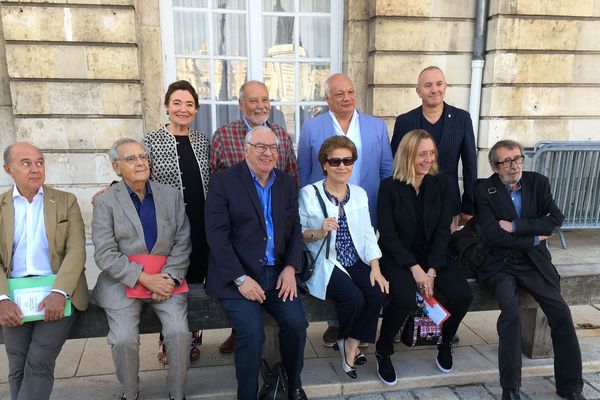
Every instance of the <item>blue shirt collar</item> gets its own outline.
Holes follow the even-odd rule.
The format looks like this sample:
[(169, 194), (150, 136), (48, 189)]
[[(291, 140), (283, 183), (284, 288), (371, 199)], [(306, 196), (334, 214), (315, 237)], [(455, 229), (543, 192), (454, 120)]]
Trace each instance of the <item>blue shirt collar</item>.
[[(253, 129), (247, 119), (245, 115), (243, 115), (242, 118), (243, 121), (246, 126), (247, 130), (249, 131)], [(262, 126), (269, 127), (269, 124), (267, 119), (262, 125)]]
[[(247, 161), (248, 160), (245, 160), (249, 171), (255, 184), (256, 184), (262, 187), (259, 180), (250, 167)], [(275, 169), (273, 169), (270, 174), (266, 185), (265, 188), (271, 186), (274, 181), (276, 176)]]
[[(151, 186), (147, 180), (145, 190), (146, 188), (146, 193), (144, 194), (152, 196), (152, 191)], [(137, 198), (137, 194), (123, 181), (124, 184), (130, 196), (134, 194)]]

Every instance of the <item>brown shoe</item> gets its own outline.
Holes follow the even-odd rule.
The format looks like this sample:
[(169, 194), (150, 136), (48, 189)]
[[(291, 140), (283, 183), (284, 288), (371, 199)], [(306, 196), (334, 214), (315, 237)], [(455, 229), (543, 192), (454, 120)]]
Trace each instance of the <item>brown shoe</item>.
[(192, 337), (190, 351), (190, 360), (191, 362), (195, 361), (200, 358), (201, 351), (199, 346), (202, 344), (202, 332), (198, 331), (193, 331), (192, 333)]
[(328, 347), (330, 348), (335, 346), (338, 339), (339, 328), (334, 326), (328, 326), (322, 337), (322, 342), (323, 346)]
[(234, 352), (235, 344), (235, 336), (233, 332), (234, 331), (232, 331), (229, 337), (220, 345), (219, 349), (220, 353), (226, 353), (224, 354), (232, 353)]

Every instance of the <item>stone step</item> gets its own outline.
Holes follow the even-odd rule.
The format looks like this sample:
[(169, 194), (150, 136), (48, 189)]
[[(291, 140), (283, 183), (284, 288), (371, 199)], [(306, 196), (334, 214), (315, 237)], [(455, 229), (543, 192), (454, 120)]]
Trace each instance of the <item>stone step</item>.
[[(392, 357), (398, 376), (398, 385), (391, 387), (383, 385), (377, 377), (375, 359), (372, 353), (367, 355), (368, 363), (358, 369), (358, 379), (352, 380), (342, 373), (339, 365), (340, 361), (338, 357), (306, 359), (303, 373), (304, 387), (309, 399), (331, 397), (335, 399), (361, 394), (372, 394), (388, 392), (390, 398), (403, 398), (396, 396), (395, 392), (412, 392), (439, 387), (471, 386), (485, 383), (496, 390), (498, 377), (496, 355), (497, 345), (478, 345), (457, 347), (454, 351), (455, 370), (448, 374), (441, 373), (434, 367), (434, 359), (436, 352), (432, 347), (398, 352)], [(232, 365), (194, 367), (190, 369), (188, 377), (188, 399), (203, 399), (218, 400), (235, 399), (235, 371)], [(84, 398), (100, 400), (117, 398), (120, 387), (115, 375), (111, 374), (82, 376), (56, 379), (52, 400), (72, 400)], [(166, 387), (166, 372), (162, 370), (140, 372), (141, 386), (141, 393), (146, 400), (165, 399), (168, 391)], [(587, 373), (600, 371), (600, 337), (580, 337), (584, 368)], [(553, 359), (532, 360), (524, 357), (523, 362), (523, 378), (551, 376), (553, 372)], [(8, 394), (8, 384), (0, 384), (0, 397)], [(476, 390), (463, 388), (462, 391)]]

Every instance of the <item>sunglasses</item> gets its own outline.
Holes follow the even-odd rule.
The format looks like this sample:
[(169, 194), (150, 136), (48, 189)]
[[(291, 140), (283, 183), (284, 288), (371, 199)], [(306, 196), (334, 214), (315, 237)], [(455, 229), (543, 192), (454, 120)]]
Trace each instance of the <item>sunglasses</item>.
[(326, 160), (326, 161), (330, 166), (334, 167), (338, 167), (342, 163), (346, 166), (350, 166), (354, 164), (356, 160), (352, 157), (346, 157), (344, 158), (331, 158)]

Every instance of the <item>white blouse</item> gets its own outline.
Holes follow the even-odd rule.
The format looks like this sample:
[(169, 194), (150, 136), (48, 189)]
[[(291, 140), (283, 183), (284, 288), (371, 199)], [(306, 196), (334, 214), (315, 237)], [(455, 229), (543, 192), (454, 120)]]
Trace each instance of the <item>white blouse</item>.
[[(377, 244), (377, 239), (370, 219), (367, 193), (359, 186), (350, 184), (350, 199), (344, 207), (350, 232), (354, 246), (362, 262), (369, 265), (370, 261), (381, 258), (381, 252)], [(315, 268), (313, 274), (307, 283), (310, 294), (322, 300), (326, 298), (327, 286), (334, 267), (338, 267), (347, 274), (347, 272), (337, 260), (335, 247), (336, 231), (332, 231), (330, 242), (329, 259), (325, 260), (326, 248), (322, 249), (315, 263)], [(320, 229), (324, 218), (323, 212), (316, 194), (313, 185), (307, 185), (300, 190), (299, 205), (299, 211), (302, 231)], [(320, 193), (326, 206), (328, 217), (338, 216), (338, 207), (328, 200), (323, 188), (323, 180), (314, 183)], [(315, 257), (324, 239), (306, 243), (314, 258)]]

